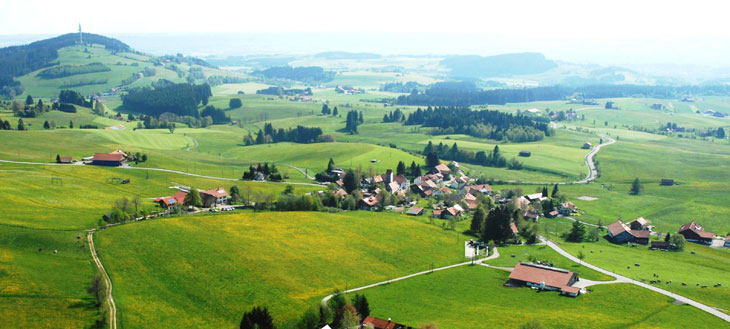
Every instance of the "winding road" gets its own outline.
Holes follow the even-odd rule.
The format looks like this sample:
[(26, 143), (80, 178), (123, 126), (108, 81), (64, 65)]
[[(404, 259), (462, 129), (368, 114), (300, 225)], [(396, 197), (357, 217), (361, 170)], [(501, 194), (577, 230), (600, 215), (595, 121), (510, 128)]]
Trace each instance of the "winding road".
[(112, 293), (112, 284), (110, 279), (107, 273), (96, 252), (93, 240), (93, 233), (96, 231), (93, 229), (88, 232), (87, 238), (90, 252), (98, 270), (101, 274), (105, 284), (106, 290), (105, 297), (106, 295), (106, 301), (109, 306), (109, 324), (111, 329), (116, 329), (117, 327), (116, 305), (115, 304)]
[(599, 152), (602, 147), (613, 144), (617, 141), (611, 137), (605, 136), (601, 136), (601, 138), (605, 138), (609, 142), (601, 144), (595, 146), (590, 152), (585, 155), (584, 160), (588, 168), (589, 172), (588, 176), (581, 180), (572, 183), (578, 184), (582, 184), (594, 181), (597, 177), (598, 174), (595, 166), (594, 161), (595, 155)]

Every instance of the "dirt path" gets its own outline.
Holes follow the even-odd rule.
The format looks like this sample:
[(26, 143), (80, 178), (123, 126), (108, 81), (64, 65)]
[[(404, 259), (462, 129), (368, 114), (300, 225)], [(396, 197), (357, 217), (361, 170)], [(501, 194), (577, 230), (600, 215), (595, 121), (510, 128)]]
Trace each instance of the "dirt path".
[(112, 291), (112, 284), (110, 279), (96, 252), (93, 240), (93, 233), (96, 231), (92, 229), (88, 233), (87, 238), (91, 255), (96, 265), (98, 270), (102, 275), (105, 285), (106, 289), (106, 301), (109, 307), (109, 325), (110, 329), (116, 329), (117, 327), (116, 306), (113, 298)]
[(591, 264), (580, 260), (563, 249), (551, 241), (547, 240), (540, 236), (540, 239), (545, 241), (547, 246), (548, 246), (565, 257), (573, 261), (589, 268), (607, 275), (613, 276), (617, 280), (609, 282), (619, 282), (632, 284), (657, 292), (666, 296), (671, 297), (678, 301), (691, 305), (699, 309), (709, 313), (725, 321), (730, 322), (730, 315), (723, 313), (715, 308), (698, 302), (688, 298), (648, 284), (622, 276)]
[[(354, 292), (383, 285), (389, 284), (393, 282), (399, 281), (434, 272), (458, 267), (473, 264), (477, 265), (481, 265), (485, 261), (498, 258), (500, 256), (497, 248), (495, 247), (492, 255), (475, 261), (470, 261), (446, 266), (425, 271), (419, 272), (404, 276), (379, 282), (372, 284), (360, 287), (350, 289), (340, 292), (343, 294)], [(335, 294), (331, 294), (324, 297), (321, 302), (324, 306)]]

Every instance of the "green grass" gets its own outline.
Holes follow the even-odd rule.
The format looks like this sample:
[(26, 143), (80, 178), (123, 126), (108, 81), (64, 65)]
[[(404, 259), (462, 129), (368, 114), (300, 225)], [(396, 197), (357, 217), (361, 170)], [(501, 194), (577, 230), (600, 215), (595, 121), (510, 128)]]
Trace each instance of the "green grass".
[(487, 262), (488, 264), (501, 267), (513, 267), (519, 262), (530, 262), (532, 257), (539, 261), (545, 261), (553, 263), (555, 267), (567, 269), (578, 273), (581, 278), (600, 281), (611, 281), (615, 278), (585, 267), (575, 263), (562, 256), (545, 245), (537, 245), (533, 246), (525, 245), (507, 245), (498, 247), (501, 257)]
[[(95, 318), (99, 315), (92, 296), (85, 292), (91, 282), (95, 269), (90, 262), (85, 233), (80, 230), (57, 231), (28, 229), (0, 224), (0, 323), (6, 328), (73, 328), (88, 327), (94, 323)], [(78, 234), (82, 239), (75, 239)]]
[(175, 327), (231, 327), (237, 325), (242, 313), (255, 305), (267, 305), (279, 326), (288, 327), (306, 310), (335, 289), (359, 286), (439, 266), (463, 261), (463, 241), (465, 236), (414, 220), (407, 216), (383, 213), (355, 212), (338, 214), (286, 212), (282, 213), (268, 212), (163, 219), (127, 225), (102, 232), (98, 235), (99, 252), (114, 282), (117, 305), (120, 309), (121, 325), (128, 328), (147, 327), (151, 323), (160, 328)]
[[(688, 243), (685, 251), (677, 252), (665, 252), (649, 250), (646, 246), (629, 247), (625, 245), (612, 244), (602, 238), (598, 243), (559, 243), (562, 247), (572, 254), (576, 254), (580, 249), (586, 254), (584, 261), (628, 277), (638, 280), (645, 279), (647, 283), (654, 279), (653, 274), (658, 274), (662, 283), (656, 285), (664, 289), (712, 306), (720, 308), (726, 313), (730, 312), (730, 285), (727, 274), (730, 269), (730, 251), (726, 249), (715, 249), (705, 246)], [(711, 287), (718, 282), (723, 283), (723, 287), (715, 288)], [(708, 286), (708, 288), (696, 287), (697, 283)], [(665, 284), (667, 280), (672, 280), (672, 284)], [(681, 286), (682, 281), (688, 286)], [(633, 264), (641, 264), (637, 267)]]
[(636, 286), (625, 284), (611, 284), (591, 287), (592, 292), (575, 298), (561, 296), (556, 292), (539, 293), (527, 288), (509, 288), (502, 286), (508, 279), (508, 272), (477, 266), (467, 266), (418, 277), (358, 292), (367, 296), (372, 316), (391, 319), (396, 322), (415, 327), (427, 323), (434, 323), (440, 328), (516, 328), (530, 321), (539, 320), (546, 328), (670, 328), (693, 327), (711, 328), (726, 326), (726, 322), (688, 305), (680, 306), (672, 304), (672, 299)]

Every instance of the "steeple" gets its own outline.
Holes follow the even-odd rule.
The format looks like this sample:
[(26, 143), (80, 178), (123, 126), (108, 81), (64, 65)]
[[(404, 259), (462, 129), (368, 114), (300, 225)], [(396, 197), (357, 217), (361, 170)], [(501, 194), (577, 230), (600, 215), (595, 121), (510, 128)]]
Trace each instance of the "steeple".
[(80, 44), (83, 44), (82, 33), (82, 31), (80, 23), (79, 24), (79, 29), (78, 27), (79, 36)]

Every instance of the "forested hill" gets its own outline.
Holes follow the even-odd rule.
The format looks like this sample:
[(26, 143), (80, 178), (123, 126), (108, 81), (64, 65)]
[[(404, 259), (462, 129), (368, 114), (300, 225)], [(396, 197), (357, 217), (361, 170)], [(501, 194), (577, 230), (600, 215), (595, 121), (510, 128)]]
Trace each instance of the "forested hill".
[[(557, 86), (515, 89), (478, 90), (468, 83), (443, 83), (432, 85), (427, 91), (399, 96), (396, 101), (397, 104), (408, 105), (455, 106), (465, 106), (481, 104), (495, 104), (500, 105), (508, 103), (515, 103), (540, 101), (565, 100), (577, 94), (588, 99), (599, 98), (628, 97), (641, 96), (651, 98), (681, 98), (688, 95), (730, 95), (730, 85), (708, 85), (674, 86), (617, 85), (595, 85), (574, 87)], [(458, 88), (461, 84), (465, 88)]]
[(473, 78), (506, 76), (541, 73), (558, 66), (554, 61), (546, 59), (545, 56), (539, 53), (516, 53), (512, 54), (505, 54), (485, 57), (473, 55), (466, 55), (446, 57), (440, 64), (451, 70), (451, 76), (458, 77), (469, 77)]
[[(27, 45), (15, 46), (0, 48), (0, 77), (17, 77), (39, 69), (52, 65), (54, 60), (58, 58), (58, 49), (74, 45), (78, 43), (79, 39), (78, 33), (71, 33), (31, 43)], [(131, 51), (130, 46), (118, 40), (95, 34), (82, 33), (84, 43), (99, 44), (105, 46), (106, 49), (115, 52), (120, 52)]]

